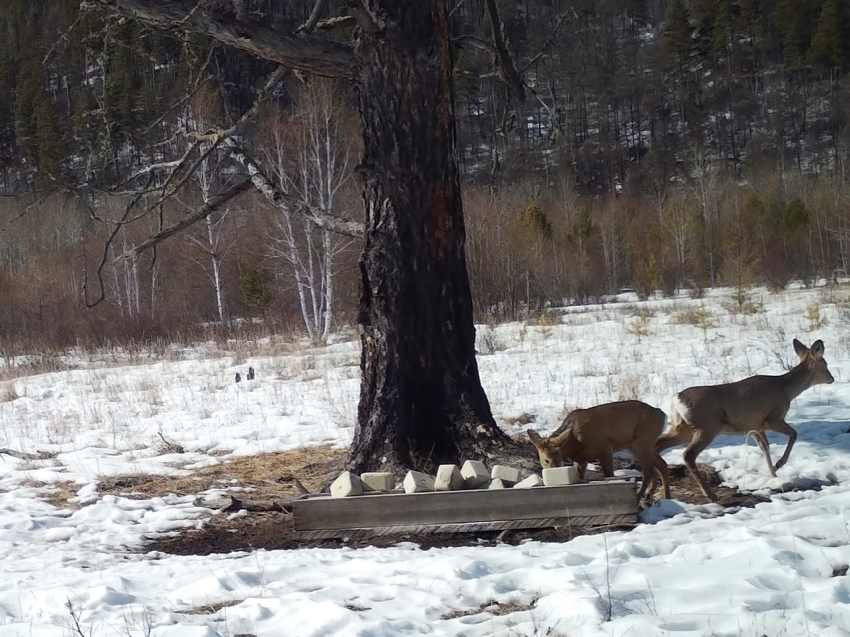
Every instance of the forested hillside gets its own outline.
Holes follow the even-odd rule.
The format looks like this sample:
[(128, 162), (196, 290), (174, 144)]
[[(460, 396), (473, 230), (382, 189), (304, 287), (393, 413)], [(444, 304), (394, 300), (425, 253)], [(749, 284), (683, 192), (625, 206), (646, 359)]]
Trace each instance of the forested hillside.
[[(499, 62), (487, 0), (451, 1), (455, 55), (456, 110), (468, 238), (468, 257), (479, 319), (523, 316), (552, 302), (581, 301), (628, 286), (642, 292), (764, 282), (779, 288), (793, 276), (807, 280), (848, 270), (847, 72), (850, 61), (850, 0), (710, 0), (498, 1), (504, 42), (522, 82), (511, 81)], [(173, 199), (145, 203), (156, 215), (127, 219), (125, 202), (141, 179), (153, 179), (152, 166), (179, 161), (213, 124), (228, 127), (250, 110), (274, 66), (205, 40), (155, 31), (93, 11), (80, 12), (80, 0), (4, 0), (0, 5), (0, 297), (0, 336), (6, 343), (56, 343), (194, 332), (200, 324), (230, 325), (233, 319), (258, 317), (321, 341), (356, 311), (358, 241), (284, 214), (256, 192), (246, 192), (188, 230), (129, 260), (120, 255), (162, 229), (181, 211), (209, 202), (245, 170), (226, 153), (210, 152)], [(357, 169), (360, 123), (348, 85), (289, 72), (240, 139), (279, 187), (321, 210), (353, 220), (362, 215)], [(313, 1), (250, 0), (231, 5), (250, 19), (295, 27), (309, 20)], [(319, 25), (345, 33), (344, 2), (327, 2)]]

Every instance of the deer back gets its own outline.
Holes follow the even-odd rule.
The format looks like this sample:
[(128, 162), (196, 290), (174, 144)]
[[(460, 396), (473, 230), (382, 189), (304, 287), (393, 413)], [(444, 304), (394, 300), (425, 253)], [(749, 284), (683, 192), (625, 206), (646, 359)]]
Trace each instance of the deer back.
[(537, 449), (543, 467), (554, 466), (566, 458), (579, 462), (596, 459), (607, 450), (617, 451), (630, 448), (637, 440), (645, 439), (648, 445), (652, 445), (663, 430), (666, 416), (661, 410), (639, 401), (621, 401), (570, 412), (559, 429), (550, 438), (542, 439), (529, 430), (529, 436)]
[(745, 433), (752, 430), (765, 431), (767, 420), (784, 419), (792, 400), (812, 385), (833, 383), (834, 379), (823, 356), (823, 344), (820, 340), (815, 342), (810, 349), (795, 339), (794, 347), (800, 358), (799, 364), (783, 375), (757, 375), (736, 382), (709, 386), (696, 386), (684, 390), (677, 395), (677, 409), (687, 421), (700, 428), (733, 433)]

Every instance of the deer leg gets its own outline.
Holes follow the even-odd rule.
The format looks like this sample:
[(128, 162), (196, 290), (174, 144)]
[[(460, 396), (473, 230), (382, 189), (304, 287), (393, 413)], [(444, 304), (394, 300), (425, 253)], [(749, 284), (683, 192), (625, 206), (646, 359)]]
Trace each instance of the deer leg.
[(788, 436), (789, 440), (783, 454), (775, 465), (775, 470), (777, 470), (784, 466), (787, 461), (797, 437), (797, 432), (784, 420), (773, 421), (768, 423), (768, 428), (778, 433)]
[(614, 473), (613, 464), (613, 451), (610, 447), (601, 452), (598, 459), (604, 476), (607, 477), (613, 477)]
[[(647, 503), (651, 503), (658, 483), (659, 476), (661, 477), (661, 481), (665, 488), (665, 495), (669, 500), (669, 486), (666, 480), (666, 471), (667, 465), (660, 457), (655, 450), (653, 445), (647, 449), (643, 446), (637, 449), (629, 449), (633, 456), (640, 462), (642, 473), (642, 484), (637, 496), (639, 502), (645, 493)], [(664, 472), (660, 471), (663, 465)]]
[(669, 482), (669, 475), (668, 466), (665, 460), (656, 452), (653, 456), (655, 472), (660, 477), (664, 493), (664, 499), (671, 499), (671, 492)]
[(693, 431), (691, 427), (683, 421), (682, 423), (676, 425), (667, 433), (660, 436), (655, 443), (655, 448), (659, 453), (671, 447), (688, 442), (693, 438)]
[(587, 466), (587, 462), (574, 462), (573, 463), (576, 469), (577, 476), (579, 480), (584, 480)]
[(646, 492), (647, 502), (651, 501), (652, 496), (654, 493), (657, 486), (657, 481), (655, 467), (651, 460), (645, 457), (640, 459), (642, 474), (642, 481), (641, 486), (637, 494), (637, 499), (639, 503)]
[(776, 477), (776, 473), (772, 462), (767, 438), (764, 432), (758, 431), (751, 431), (757, 443), (765, 455), (766, 460), (771, 477)]
[(697, 457), (711, 442), (713, 437), (706, 436), (702, 430), (695, 430), (694, 435), (690, 443), (684, 452), (684, 461), (692, 477), (706, 497), (713, 502), (717, 501), (717, 497), (705, 481), (697, 469), (695, 461)]
[[(657, 488), (658, 482), (659, 474), (654, 465), (655, 464), (651, 464), (651, 477), (649, 481), (649, 485), (645, 497), (647, 503), (650, 504), (654, 501), (654, 495)], [(644, 482), (646, 479), (645, 474), (644, 476)], [(643, 463), (641, 465), (643, 468)]]

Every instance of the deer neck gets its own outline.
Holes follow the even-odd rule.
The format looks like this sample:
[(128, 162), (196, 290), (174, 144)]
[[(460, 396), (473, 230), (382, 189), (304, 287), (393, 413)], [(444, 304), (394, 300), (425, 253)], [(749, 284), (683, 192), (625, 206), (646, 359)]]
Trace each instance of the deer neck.
[(811, 386), (814, 374), (803, 361), (783, 375), (779, 376), (782, 382), (782, 386), (789, 399), (793, 400)]
[(580, 455), (582, 446), (572, 429), (570, 429), (557, 438), (557, 443), (563, 460), (567, 458), (574, 459), (575, 455)]

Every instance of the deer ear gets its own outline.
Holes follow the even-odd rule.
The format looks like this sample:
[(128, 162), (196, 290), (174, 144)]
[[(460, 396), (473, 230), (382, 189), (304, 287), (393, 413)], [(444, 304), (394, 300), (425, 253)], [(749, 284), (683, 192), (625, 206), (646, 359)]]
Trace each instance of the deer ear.
[(543, 444), (543, 439), (532, 429), (527, 430), (527, 434), (531, 442), (535, 447), (540, 448)]
[(811, 351), (813, 355), (817, 358), (822, 358), (824, 353), (824, 346), (823, 341), (819, 339), (811, 345)]
[(793, 341), (793, 346), (795, 351), (800, 358), (804, 358), (809, 351), (809, 349), (798, 340), (795, 338)]

